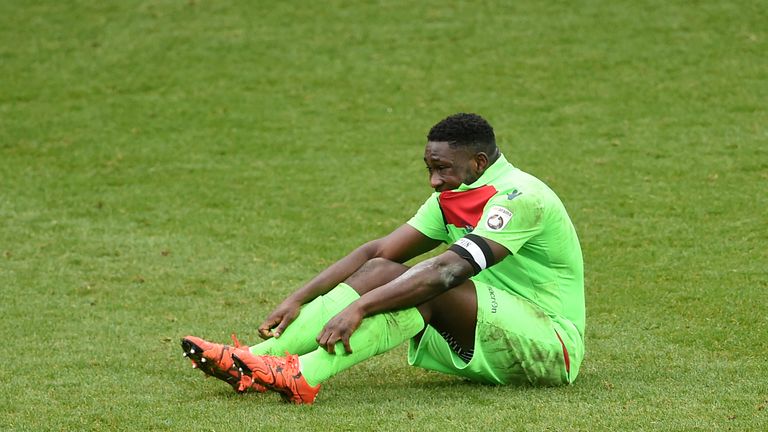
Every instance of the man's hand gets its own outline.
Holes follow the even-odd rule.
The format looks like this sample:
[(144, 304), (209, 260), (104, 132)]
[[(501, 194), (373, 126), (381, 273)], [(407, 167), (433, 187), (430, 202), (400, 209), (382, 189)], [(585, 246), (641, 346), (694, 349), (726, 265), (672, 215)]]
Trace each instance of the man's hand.
[(301, 305), (296, 303), (284, 301), (272, 312), (258, 328), (259, 336), (264, 339), (268, 339), (272, 337), (278, 338), (289, 324), (294, 321), (299, 314)]
[(335, 344), (341, 340), (347, 353), (352, 353), (349, 338), (360, 325), (364, 317), (362, 312), (353, 302), (330, 320), (327, 323), (316, 339), (317, 343), (330, 354), (335, 354)]

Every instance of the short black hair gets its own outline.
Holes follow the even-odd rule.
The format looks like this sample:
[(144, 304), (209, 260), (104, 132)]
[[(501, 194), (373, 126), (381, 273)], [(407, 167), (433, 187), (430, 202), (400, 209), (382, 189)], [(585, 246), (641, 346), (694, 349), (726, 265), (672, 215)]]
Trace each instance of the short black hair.
[(449, 116), (434, 125), (430, 130), (427, 136), (428, 141), (437, 142), (447, 142), (452, 146), (462, 146), (477, 152), (485, 152), (490, 158), (494, 155), (497, 149), (494, 132), (492, 126), (483, 118), (479, 115), (471, 113), (458, 113)]

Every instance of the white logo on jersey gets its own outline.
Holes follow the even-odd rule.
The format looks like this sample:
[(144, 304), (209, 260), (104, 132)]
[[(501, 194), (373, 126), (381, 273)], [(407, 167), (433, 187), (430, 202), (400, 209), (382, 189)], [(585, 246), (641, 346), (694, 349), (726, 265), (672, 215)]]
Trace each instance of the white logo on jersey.
[(497, 206), (493, 206), (489, 211), (486, 220), (486, 224), (487, 228), (493, 231), (497, 231), (503, 229), (508, 223), (511, 219), (513, 215), (511, 211), (503, 207)]

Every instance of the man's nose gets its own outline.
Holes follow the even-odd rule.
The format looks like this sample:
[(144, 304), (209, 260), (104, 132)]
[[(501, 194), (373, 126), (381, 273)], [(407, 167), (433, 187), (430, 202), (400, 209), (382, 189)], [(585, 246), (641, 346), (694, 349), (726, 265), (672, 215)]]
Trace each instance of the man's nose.
[(430, 183), (432, 188), (435, 189), (442, 185), (444, 182), (442, 178), (438, 175), (434, 173), (430, 175)]

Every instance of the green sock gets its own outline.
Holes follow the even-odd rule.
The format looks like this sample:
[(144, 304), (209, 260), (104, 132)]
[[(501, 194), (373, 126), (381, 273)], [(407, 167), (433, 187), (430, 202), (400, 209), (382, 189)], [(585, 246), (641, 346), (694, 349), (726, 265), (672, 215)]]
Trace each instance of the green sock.
[(316, 338), (327, 322), (347, 306), (360, 297), (354, 289), (345, 283), (341, 283), (327, 294), (320, 296), (303, 306), (298, 316), (285, 330), (278, 338), (271, 338), (249, 348), (254, 355), (285, 355), (286, 352), (300, 355), (314, 350), (318, 347)]
[(330, 354), (322, 348), (318, 348), (310, 353), (300, 356), (299, 361), (302, 373), (309, 384), (314, 386), (324, 381), (338, 373), (362, 361), (392, 349), (414, 336), (425, 327), (423, 318), (416, 308), (409, 308), (402, 311), (382, 313), (364, 319), (360, 327), (355, 331), (350, 339), (351, 354), (346, 353), (342, 343), (336, 344), (336, 354)]

